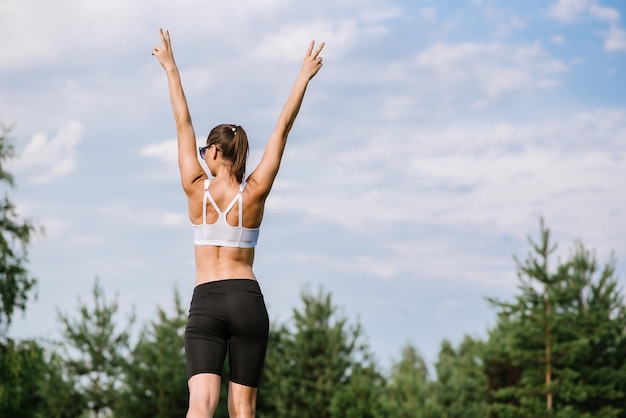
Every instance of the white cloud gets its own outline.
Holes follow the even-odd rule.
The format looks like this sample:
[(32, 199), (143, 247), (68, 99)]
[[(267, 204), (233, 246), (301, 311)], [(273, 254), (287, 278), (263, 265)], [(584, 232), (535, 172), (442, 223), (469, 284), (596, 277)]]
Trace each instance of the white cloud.
[(172, 139), (152, 144), (145, 147), (140, 150), (140, 155), (148, 157), (152, 157), (164, 162), (169, 163), (177, 163), (177, 139)]
[(565, 22), (572, 22), (576, 21), (582, 17), (588, 12), (591, 5), (593, 4), (593, 0), (558, 0), (549, 10), (549, 14), (556, 19)]
[(181, 2), (112, 0), (105, 2), (61, 0), (53, 4), (44, 0), (34, 0), (28, 2), (10, 1), (0, 2), (0, 24), (6, 37), (12, 40), (0, 58), (0, 69), (17, 70), (45, 65), (66, 65), (77, 60), (88, 63), (107, 57), (118, 59), (121, 45), (127, 50), (148, 52), (158, 40), (157, 29), (161, 27), (172, 31), (174, 49), (178, 51), (180, 45), (195, 44), (199, 54), (209, 54), (213, 57), (245, 58), (250, 56), (251, 45), (262, 43), (258, 48), (264, 55), (264, 59), (283, 59), (292, 57), (295, 50), (300, 57), (302, 41), (309, 41), (314, 36), (337, 45), (337, 53), (368, 34), (384, 32), (383, 21), (401, 15), (401, 10), (383, 0), (370, 1), (366, 4), (334, 4), (318, 5), (307, 13), (300, 3), (283, 0), (257, 0), (244, 3), (192, 1)]
[(144, 210), (139, 210), (122, 203), (112, 203), (97, 209), (100, 214), (121, 223), (136, 226), (150, 227), (154, 228), (155, 225), (177, 228), (189, 225), (189, 220), (185, 213), (150, 209)]
[(615, 9), (607, 7), (599, 6), (596, 4), (592, 4), (589, 8), (589, 12), (591, 16), (597, 19), (611, 23), (615, 23), (619, 21), (620, 17), (619, 11)]
[[(471, 283), (485, 287), (511, 288), (516, 281), (510, 254), (484, 249), (503, 235), (516, 237), (520, 240), (530, 232), (536, 232), (539, 217), (544, 216), (561, 244), (568, 246), (574, 238), (580, 238), (604, 255), (611, 250), (625, 251), (626, 215), (622, 209), (626, 196), (622, 179), (626, 177), (626, 112), (621, 111), (619, 117), (613, 112), (593, 112), (536, 126), (510, 125), (459, 128), (452, 132), (425, 132), (421, 138), (391, 139), (363, 144), (359, 149), (332, 156), (317, 154), (311, 149), (301, 153), (302, 159), (290, 162), (302, 173), (313, 169), (312, 162), (326, 158), (324, 168), (341, 167), (344, 174), (331, 169), (316, 172), (315, 181), (305, 180), (287, 185), (279, 184), (268, 202), (268, 211), (300, 213), (307, 223), (331, 224), (348, 234), (372, 243), (376, 255), (343, 256), (344, 265), (334, 257), (309, 260), (314, 265), (316, 260), (328, 268), (364, 273), (385, 280), (416, 276), (437, 278), (449, 282)], [(614, 143), (600, 146), (597, 141), (611, 132), (616, 138)], [(508, 150), (515, 143), (522, 148)], [(568, 140), (570, 134), (579, 137)]]
[[(309, 265), (311, 266), (322, 265), (330, 269), (335, 269), (344, 272), (354, 272), (360, 275), (367, 274), (381, 280), (388, 280), (394, 277), (398, 273), (399, 269), (392, 259), (386, 259), (382, 257), (372, 257), (368, 255), (346, 256), (339, 258), (329, 254), (293, 253), (288, 253), (289, 262), (296, 262), (302, 265)], [(280, 260), (280, 256), (274, 256), (275, 260)]]
[[(361, 143), (356, 147), (336, 150), (329, 156), (323, 144), (293, 145), (286, 157), (287, 170), (296, 167), (299, 173), (315, 172), (315, 185), (309, 185), (309, 180), (283, 187), (280, 177), (268, 202), (268, 210), (302, 212), (307, 219), (316, 218), (325, 223), (335, 224), (352, 231), (361, 231), (364, 225), (382, 235), (393, 225), (438, 225), (456, 228), (470, 225), (524, 236), (542, 213), (571, 224), (571, 230), (581, 230), (580, 220), (585, 219), (585, 232), (594, 237), (600, 231), (618, 230), (626, 235), (625, 222), (621, 222), (620, 202), (626, 201), (626, 191), (621, 184), (626, 175), (626, 110), (616, 109), (586, 112), (539, 124), (497, 124), (489, 123), (426, 131), (420, 128), (409, 128), (402, 137), (393, 133)], [(318, 161), (325, 161), (325, 170), (319, 170)], [(319, 188), (325, 193), (312, 193)]]
[(45, 1), (29, 2), (8, 1), (0, 3), (0, 23), (6, 36), (12, 39), (0, 60), (0, 69), (16, 70), (44, 65), (65, 58), (77, 57), (82, 54), (75, 53), (79, 50), (95, 55), (106, 49), (117, 46), (125, 40), (128, 35), (136, 33), (132, 25), (135, 18), (151, 8), (141, 8), (138, 3), (115, 0), (104, 3), (90, 1), (62, 0), (53, 4)]
[(378, 257), (372, 257), (367, 255), (363, 255), (354, 260), (347, 260), (348, 262), (345, 267), (348, 270), (354, 270), (358, 272), (372, 274), (382, 279), (390, 279), (397, 274), (397, 267), (389, 260), (382, 260)]
[(519, 46), (501, 43), (487, 43), (465, 42), (456, 44), (448, 43), (437, 43), (427, 48), (415, 56), (412, 60), (392, 64), (386, 74), (386, 79), (405, 86), (402, 94), (398, 96), (386, 95), (385, 102), (381, 108), (386, 110), (390, 117), (407, 118), (406, 111), (422, 108), (429, 109), (469, 100), (471, 105), (477, 108), (488, 106), (506, 96), (554, 87), (560, 83), (558, 76), (567, 70), (567, 66), (562, 62), (550, 56), (540, 43)]
[(514, 281), (515, 273), (511, 270), (512, 262), (509, 254), (503, 257), (492, 251), (487, 252), (483, 247), (488, 243), (497, 241), (497, 233), (489, 229), (477, 230), (473, 234), (476, 240), (459, 239), (459, 235), (448, 235), (443, 231), (439, 236), (435, 235), (425, 239), (419, 236), (407, 237), (404, 241), (391, 244), (387, 247), (393, 252), (387, 261), (395, 266), (399, 277), (413, 275), (420, 277), (428, 277), (452, 283), (469, 283), (489, 287), (510, 287)]
[[(154, 158), (163, 162), (170, 164), (176, 164), (178, 155), (177, 146), (177, 139), (171, 139), (151, 144), (142, 148), (139, 152), (141, 156)], [(196, 137), (196, 145), (200, 144), (204, 145), (206, 138)]]
[(180, 69), (181, 80), (184, 80), (184, 86), (187, 91), (192, 91), (197, 94), (199, 92), (205, 91), (209, 88), (214, 86), (218, 81), (215, 76), (215, 72), (211, 69), (194, 67), (196, 68)]
[(424, 7), (419, 10), (419, 12), (420, 16), (424, 19), (430, 21), (432, 21), (436, 19), (437, 15), (437, 9), (434, 7)]
[(31, 181), (38, 183), (48, 183), (65, 176), (74, 170), (76, 163), (75, 149), (82, 139), (83, 129), (82, 124), (76, 121), (72, 121), (61, 127), (58, 133), (51, 139), (46, 132), (40, 132), (34, 135), (21, 154), (11, 165), (16, 171), (35, 169), (44, 172), (36, 174), (31, 177)]
[(314, 40), (318, 43), (325, 42), (332, 46), (332, 53), (335, 58), (340, 56), (343, 52), (349, 49), (356, 43), (372, 35), (378, 36), (386, 32), (385, 28), (377, 22), (370, 24), (361, 22), (354, 18), (338, 20), (321, 20), (308, 23), (300, 23), (286, 24), (262, 39), (255, 53), (256, 58), (260, 60), (300, 61), (303, 57), (309, 42)]
[(567, 23), (573, 23), (587, 17), (604, 22), (609, 24), (609, 28), (606, 32), (604, 42), (604, 49), (608, 52), (619, 52), (626, 51), (626, 33), (619, 24), (620, 14), (618, 10), (613, 8), (602, 6), (598, 4), (597, 0), (559, 0), (549, 10), (549, 15), (558, 20)]
[(488, 5), (485, 10), (485, 14), (489, 27), (495, 27), (494, 35), (498, 40), (509, 36), (515, 32), (525, 27), (526, 25), (525, 19), (518, 15), (513, 15), (506, 12), (504, 10), (498, 9), (492, 5)]
[(564, 36), (560, 35), (554, 35), (551, 39), (553, 43), (558, 44), (562, 44), (566, 41), (565, 40)]
[(605, 39), (604, 48), (607, 52), (621, 52), (626, 51), (626, 31), (620, 27), (611, 26), (608, 31)]

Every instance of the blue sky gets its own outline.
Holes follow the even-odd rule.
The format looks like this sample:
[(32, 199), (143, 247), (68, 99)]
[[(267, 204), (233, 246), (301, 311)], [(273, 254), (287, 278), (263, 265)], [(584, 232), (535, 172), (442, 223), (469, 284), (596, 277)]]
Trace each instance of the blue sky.
[(511, 297), (517, 284), (513, 254), (523, 258), (528, 249), (526, 235), (537, 236), (540, 216), (545, 218), (564, 258), (576, 238), (594, 250), (602, 263), (614, 252), (622, 284), (625, 280), (626, 226), (626, 8), (620, 0), (575, 0), (507, 2), (494, 0), (416, 1), (372, 0), (306, 3), (287, 0), (257, 0), (227, 4), (215, 1), (80, 1), (6, 0), (0, 3), (0, 25), (8, 42), (0, 56), (0, 121), (12, 126), (19, 156), (9, 165), (19, 185), (11, 194), (21, 213), (45, 227), (47, 236), (36, 238), (31, 248), (31, 270), (39, 278), (38, 297), (10, 330), (15, 337), (59, 337), (56, 310), (74, 312), (78, 298), (87, 302), (97, 275), (109, 296), (118, 295), (122, 317), (134, 307), (142, 323), (154, 317), (156, 306), (171, 307), (176, 286), (188, 303), (194, 280), (192, 237), (175, 161), (175, 129), (169, 105), (165, 75), (151, 53), (161, 27), (169, 29), (199, 141), (218, 123), (238, 123), (247, 130), (252, 146), (249, 168), (255, 165), (296, 76), (309, 40), (325, 41), (323, 69), (311, 83), (267, 207), (254, 266), (272, 319), (286, 321), (303, 288), (328, 290), (347, 317), (360, 321), (380, 365), (387, 366), (407, 341), (414, 344), (431, 363), (443, 338), (458, 342), (465, 333), (483, 338), (496, 316), (483, 297)]

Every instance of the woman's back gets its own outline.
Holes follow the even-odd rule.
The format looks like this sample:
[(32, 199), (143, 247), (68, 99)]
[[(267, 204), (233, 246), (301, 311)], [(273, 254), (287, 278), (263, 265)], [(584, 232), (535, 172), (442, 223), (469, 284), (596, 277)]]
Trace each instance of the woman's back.
[[(243, 188), (232, 179), (226, 179), (218, 177), (209, 180), (199, 181), (188, 194), (189, 217), (194, 229), (194, 235), (201, 234), (203, 230), (207, 230), (212, 239), (228, 239), (233, 236), (237, 239), (243, 236), (243, 243), (232, 242), (232, 246), (222, 245), (204, 245), (198, 242), (198, 237), (193, 237), (196, 241), (195, 249), (196, 265), (196, 284), (227, 278), (255, 278), (252, 268), (254, 259), (254, 248), (263, 216), (264, 202), (264, 197), (255, 191), (254, 181), (245, 184)], [(245, 243), (247, 236), (252, 238), (252, 243)], [(226, 237), (215, 237), (215, 235), (223, 235), (226, 231)]]

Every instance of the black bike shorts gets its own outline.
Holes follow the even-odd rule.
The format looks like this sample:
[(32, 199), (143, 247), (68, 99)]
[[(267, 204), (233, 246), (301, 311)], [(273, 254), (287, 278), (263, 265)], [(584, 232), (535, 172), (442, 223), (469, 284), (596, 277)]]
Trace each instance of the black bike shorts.
[(252, 279), (227, 279), (200, 284), (195, 287), (190, 307), (188, 323), (185, 332), (185, 351), (187, 370), (187, 379), (198, 373), (212, 373), (221, 375), (227, 350), (229, 354), (230, 378), (232, 382), (252, 387), (258, 387), (266, 352), (269, 330), (269, 320), (263, 297), (258, 282)]

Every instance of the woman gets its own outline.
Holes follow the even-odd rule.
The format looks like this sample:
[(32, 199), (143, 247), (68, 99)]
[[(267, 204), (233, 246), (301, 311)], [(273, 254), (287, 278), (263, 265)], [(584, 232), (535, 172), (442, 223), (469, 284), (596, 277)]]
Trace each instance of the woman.
[(245, 131), (240, 126), (223, 124), (212, 129), (204, 146), (198, 150), (210, 170), (211, 180), (201, 166), (196, 153), (196, 139), (177, 67), (173, 56), (169, 33), (160, 30), (161, 44), (154, 47), (153, 53), (166, 72), (178, 138), (178, 160), (182, 183), (188, 202), (188, 210), (194, 236), (196, 271), (196, 279), (185, 336), (185, 350), (190, 397), (187, 417), (212, 417), (218, 404), (222, 366), (228, 349), (230, 362), (230, 377), (228, 399), (228, 408), (230, 417), (254, 417), (258, 384), (264, 361), (269, 328), (269, 321), (262, 295), (253, 270), (254, 252), (267, 198), (278, 170), (289, 132), (292, 127), (302, 102), (308, 83), (322, 67), (322, 59), (319, 55), (324, 44), (314, 49), (314, 41), (310, 44), (295, 84), (280, 115), (276, 126), (268, 141), (260, 163), (245, 180), (245, 167), (248, 151), (248, 141)]

